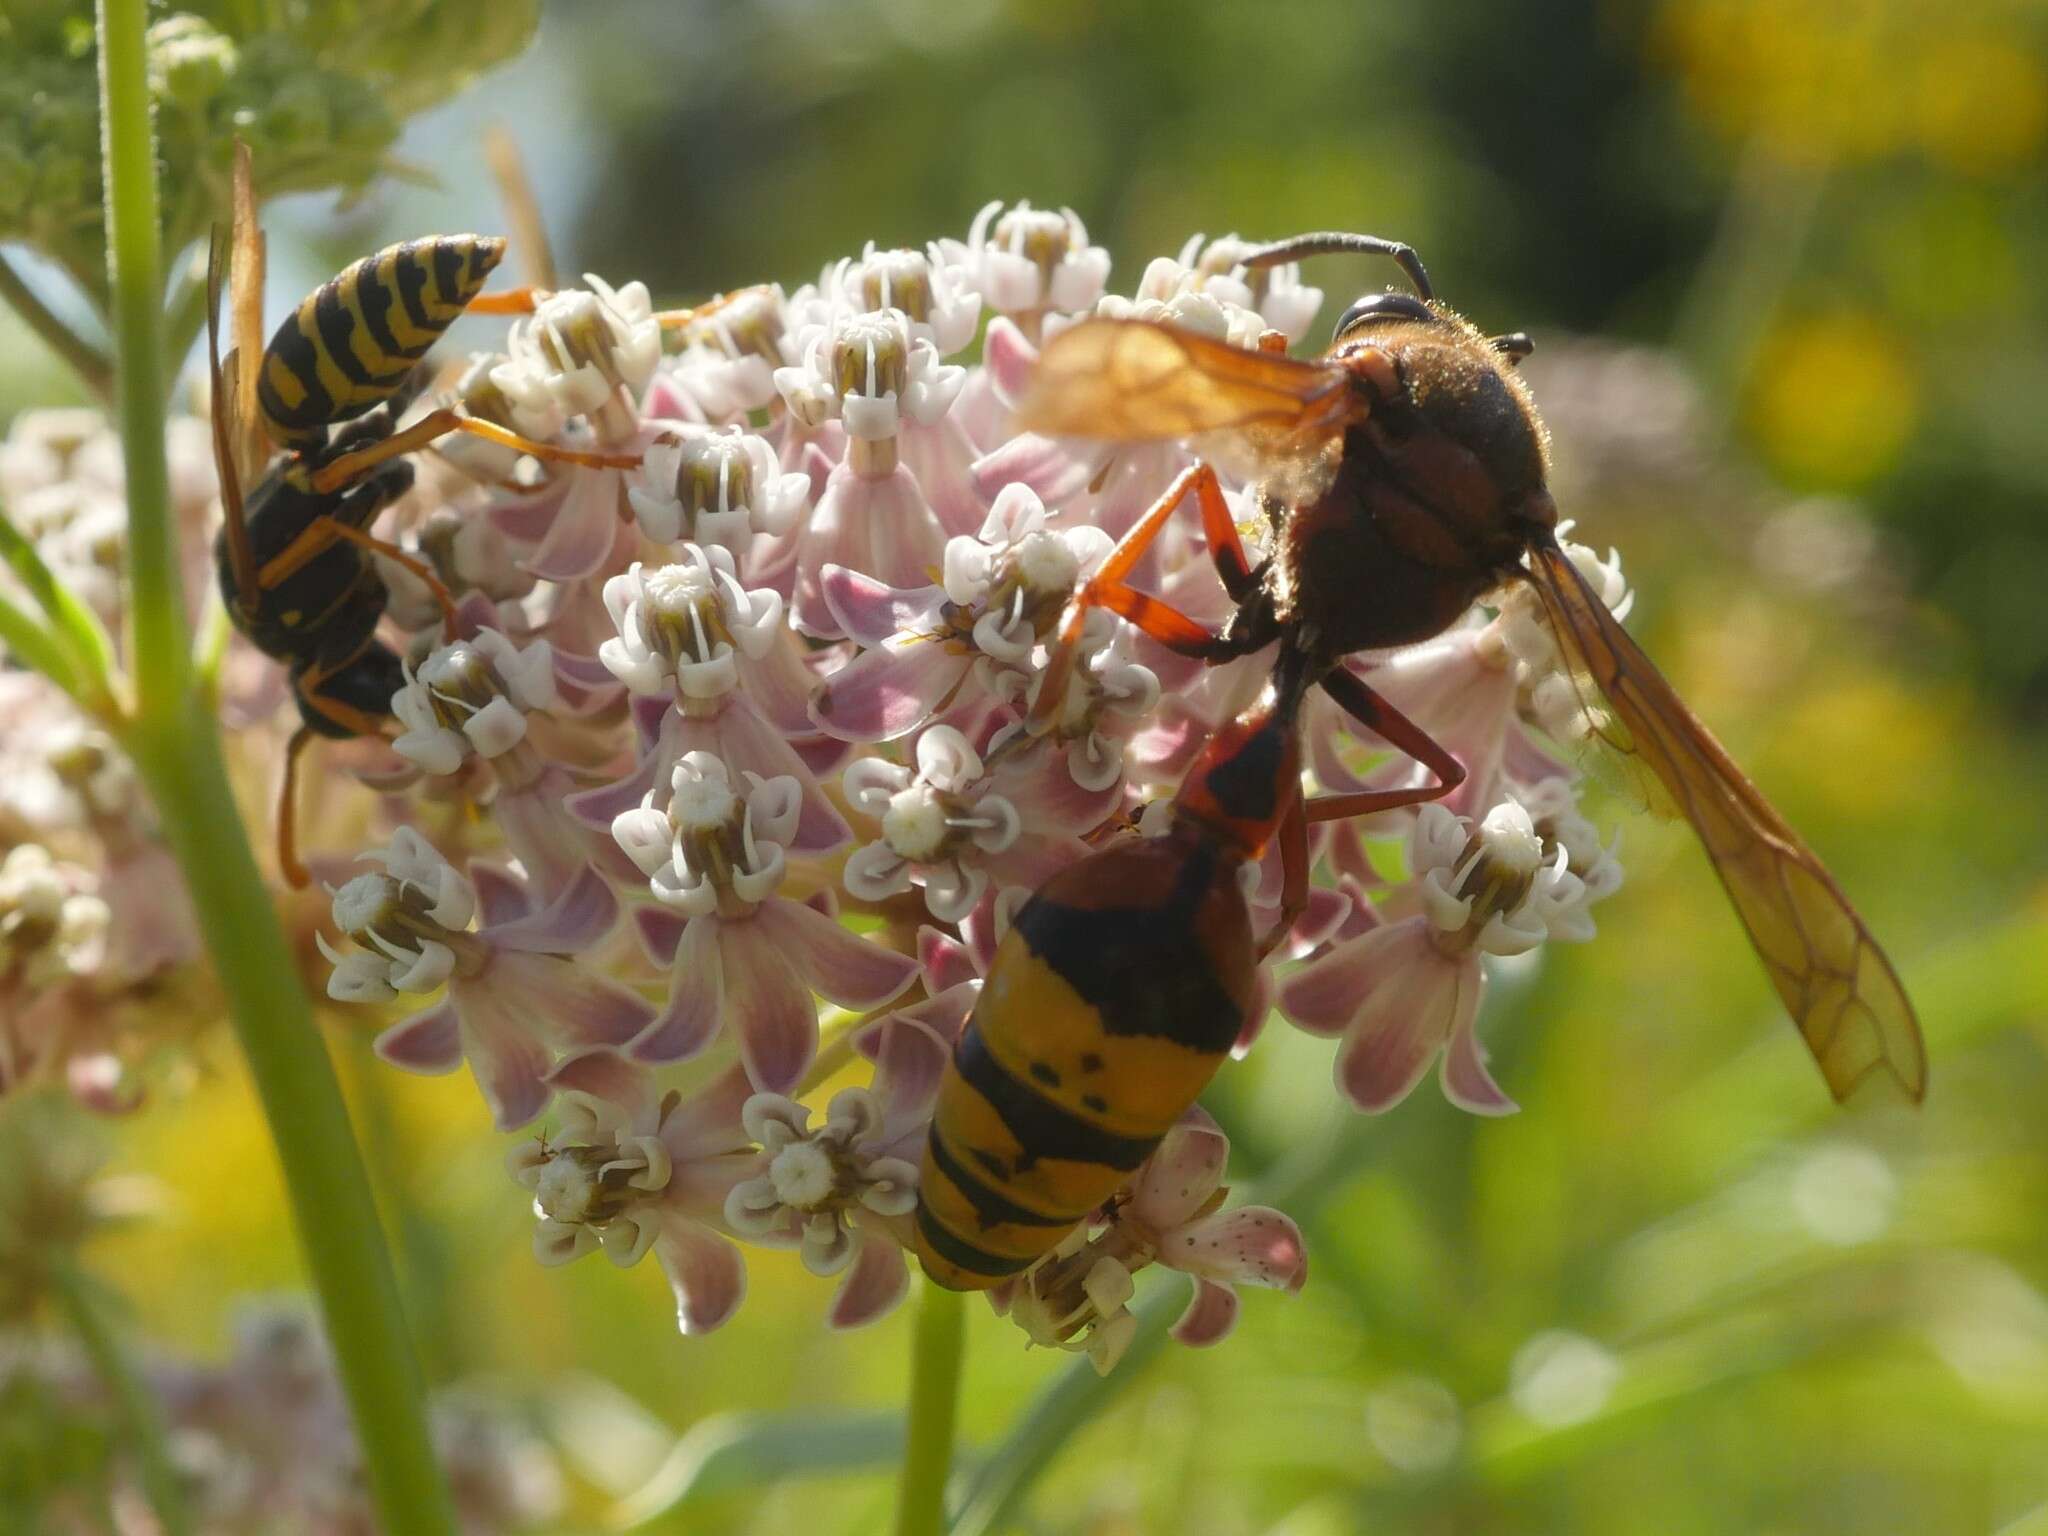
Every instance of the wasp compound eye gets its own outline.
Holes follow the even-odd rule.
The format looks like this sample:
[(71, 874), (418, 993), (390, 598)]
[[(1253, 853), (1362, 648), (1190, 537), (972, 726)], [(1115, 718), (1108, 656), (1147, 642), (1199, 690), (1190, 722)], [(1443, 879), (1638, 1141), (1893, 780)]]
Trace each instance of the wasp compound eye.
[(1422, 300), (1410, 294), (1393, 290), (1360, 298), (1345, 311), (1335, 329), (1335, 338), (1341, 339), (1357, 327), (1374, 320), (1406, 320), (1433, 322), (1437, 317)]

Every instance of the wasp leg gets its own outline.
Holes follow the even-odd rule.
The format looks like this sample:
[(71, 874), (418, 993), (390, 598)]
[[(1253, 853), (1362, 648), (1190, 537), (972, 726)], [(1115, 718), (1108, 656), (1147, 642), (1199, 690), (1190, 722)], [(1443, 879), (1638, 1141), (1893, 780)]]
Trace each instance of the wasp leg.
[(729, 305), (743, 298), (768, 292), (767, 285), (755, 285), (719, 295), (699, 305), (686, 308), (656, 312), (655, 317), (663, 329), (681, 329), (708, 318)]
[(1277, 832), (1282, 865), (1283, 879), (1281, 907), (1274, 924), (1259, 945), (1258, 956), (1262, 961), (1281, 943), (1307, 909), (1311, 874), (1307, 834), (1308, 819), (1302, 798), (1297, 794), (1293, 797)]
[(312, 475), (313, 489), (327, 494), (354, 480), (378, 464), (416, 450), (452, 431), (463, 431), (543, 460), (600, 468), (636, 469), (642, 461), (638, 455), (610, 454), (572, 450), (534, 441), (502, 427), (443, 408), (385, 439), (331, 460)]
[(277, 812), (276, 848), (280, 871), (289, 885), (300, 890), (310, 883), (310, 875), (298, 859), (295, 832), (295, 805), (298, 762), (301, 753), (315, 735), (311, 728), (303, 725), (294, 732), (287, 745), (283, 779), (280, 788)]
[(483, 152), (506, 210), (512, 234), (512, 244), (533, 288), (546, 292), (559, 286), (538, 199), (516, 139), (501, 125), (493, 124), (483, 134)]
[(337, 537), (356, 544), (368, 551), (384, 555), (410, 572), (427, 586), (442, 612), (444, 639), (451, 641), (457, 638), (458, 626), (456, 602), (452, 593), (431, 566), (393, 542), (379, 538), (351, 524), (337, 523)]
[(1311, 822), (1338, 820), (1440, 799), (1466, 781), (1467, 770), (1451, 753), (1341, 665), (1320, 679), (1325, 692), (1360, 724), (1428, 769), (1437, 779), (1433, 785), (1318, 796), (1306, 802), (1306, 819)]
[(1241, 603), (1252, 594), (1257, 582), (1236, 525), (1215, 473), (1204, 464), (1194, 487), (1202, 513), (1204, 532), (1211, 559), (1228, 594), (1234, 602)]
[(548, 296), (552, 290), (534, 285), (524, 285), (496, 293), (479, 294), (466, 307), (467, 314), (512, 315), (532, 313), (540, 300)]
[(1241, 653), (1207, 628), (1163, 602), (1130, 588), (1124, 579), (1149, 548), (1174, 511), (1193, 492), (1203, 504), (1206, 525), (1212, 496), (1226, 524), (1229, 517), (1214, 470), (1203, 462), (1185, 469), (1120, 539), (1094, 574), (1070, 598), (1049, 656), (1046, 674), (1029, 718), (1031, 729), (1041, 733), (1059, 708), (1073, 670), (1088, 610), (1099, 606), (1117, 612), (1153, 638), (1179, 654), (1216, 662)]

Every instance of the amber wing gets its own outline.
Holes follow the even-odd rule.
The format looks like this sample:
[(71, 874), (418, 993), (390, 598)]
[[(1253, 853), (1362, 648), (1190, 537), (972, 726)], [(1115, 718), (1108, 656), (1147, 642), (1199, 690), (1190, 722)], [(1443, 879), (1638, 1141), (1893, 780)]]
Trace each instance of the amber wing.
[(1215, 431), (1262, 427), (1288, 432), (1333, 424), (1350, 414), (1350, 375), (1341, 366), (1237, 347), (1159, 321), (1088, 319), (1058, 334), (1045, 347), (1019, 416), (1025, 428), (1049, 435), (1133, 441), (1189, 437)]
[(1770, 977), (1837, 1099), (1845, 1099), (1874, 1074), (1888, 1078), (1916, 1103), (1927, 1086), (1925, 1049), (1913, 1009), (1889, 961), (1828, 872), (1679, 698), (1562, 551), (1553, 545), (1532, 552), (1534, 582), (1568, 658), (1605, 697), (1614, 717), (1598, 733), (1653, 774), (1694, 827)]

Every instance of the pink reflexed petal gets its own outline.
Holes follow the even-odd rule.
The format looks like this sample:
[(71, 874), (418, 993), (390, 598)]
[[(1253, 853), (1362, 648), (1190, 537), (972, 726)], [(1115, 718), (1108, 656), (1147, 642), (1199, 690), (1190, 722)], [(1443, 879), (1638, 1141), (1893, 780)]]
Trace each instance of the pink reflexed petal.
[(558, 518), (570, 487), (566, 476), (531, 495), (492, 503), (487, 514), (493, 526), (515, 542), (532, 545), (544, 539)]
[(1129, 1207), (1136, 1218), (1156, 1231), (1169, 1231), (1184, 1224), (1208, 1201), (1222, 1181), (1228, 1160), (1229, 1140), (1212, 1124), (1183, 1122), (1171, 1129), (1139, 1173)]
[[(851, 830), (781, 734), (756, 715), (743, 699), (733, 699), (715, 719), (716, 752), (736, 774), (743, 769), (767, 778), (788, 775), (797, 779), (802, 793), (800, 818), (788, 850), (793, 855), (817, 855), (832, 852), (851, 841)], [(704, 746), (694, 722), (681, 720), (678, 754)]]
[(686, 1335), (709, 1333), (730, 1319), (743, 1301), (746, 1289), (746, 1270), (739, 1248), (723, 1237), (687, 1218), (667, 1217), (654, 1247), (655, 1256), (667, 1276), (677, 1302), (679, 1329)]
[(896, 638), (879, 649), (867, 650), (825, 681), (810, 704), (811, 718), (819, 730), (842, 741), (860, 742), (889, 740), (907, 733), (926, 720), (967, 675), (973, 659), (946, 642), (913, 637)]
[(396, 1068), (424, 1075), (440, 1075), (454, 1071), (463, 1061), (457, 1014), (451, 1002), (445, 1002), (415, 1014), (379, 1033), (373, 1045), (375, 1054)]
[(682, 1101), (663, 1123), (661, 1138), (679, 1168), (748, 1148), (753, 1144), (742, 1123), (742, 1106), (756, 1092), (744, 1069), (735, 1063), (690, 1097)]
[(910, 588), (930, 582), (943, 553), (946, 534), (908, 465), (899, 463), (889, 476), (864, 480), (843, 467), (834, 475), (848, 474), (856, 489), (846, 511), (861, 520), (854, 532), (857, 540), (867, 545), (868, 558), (843, 561), (897, 588)]
[(756, 660), (742, 655), (736, 661), (740, 683), (750, 707), (786, 735), (806, 734), (812, 729), (807, 710), (816, 679), (800, 653), (801, 644), (785, 631), (766, 655)]
[(1234, 1327), (1240, 1308), (1238, 1296), (1227, 1286), (1196, 1276), (1189, 1305), (1170, 1331), (1172, 1339), (1189, 1347), (1206, 1347), (1222, 1340)]
[[(666, 696), (635, 695), (629, 703), (629, 713), (634, 723), (636, 739), (644, 752), (659, 742), (666, 743), (676, 728), (677, 713), (672, 699)], [(675, 754), (671, 751), (668, 760), (672, 761)]]
[(486, 929), (512, 924), (529, 915), (534, 908), (527, 888), (509, 871), (493, 864), (473, 863), (467, 872), (477, 895), (480, 926)]
[(1372, 930), (1333, 949), (1283, 981), (1279, 990), (1279, 1008), (1298, 1027), (1321, 1036), (1342, 1033), (1361, 1012), (1371, 994), (1400, 971), (1425, 962), (1421, 950), (1429, 945), (1425, 926), (1418, 918)]
[(1119, 784), (1095, 791), (1078, 785), (1070, 772), (1063, 771), (1042, 753), (1028, 753), (1015, 769), (1001, 765), (990, 776), (990, 790), (1010, 800), (1028, 831), (1080, 835), (1093, 831), (1116, 809), (1122, 792)]
[(906, 1133), (912, 1125), (928, 1117), (951, 1053), (952, 1039), (920, 1016), (921, 1010), (932, 1008), (934, 1000), (892, 1015), (864, 1033), (857, 1047), (876, 1064), (871, 1089), (884, 1108), (886, 1129), (884, 1139), (893, 1140)]
[(538, 550), (524, 564), (524, 568), (542, 579), (565, 582), (578, 581), (598, 571), (610, 553), (618, 531), (619, 472), (576, 468), (568, 473), (572, 483)]
[(970, 481), (980, 498), (990, 502), (1005, 485), (1016, 483), (1025, 485), (1038, 494), (1049, 510), (1056, 511), (1087, 487), (1099, 463), (1093, 455), (1077, 455), (1061, 442), (1029, 432), (1016, 436), (975, 461), (970, 470)]
[(1393, 984), (1383, 984), (1374, 991), (1339, 1049), (1335, 1064), (1337, 1085), (1363, 1113), (1382, 1113), (1400, 1103), (1422, 1078), (1446, 1040), (1463, 991), (1477, 988), (1480, 972), (1470, 960), (1448, 961), (1438, 956), (1434, 965), (1418, 967)]
[(877, 647), (901, 631), (924, 631), (933, 628), (943, 601), (943, 589), (928, 584), (908, 589), (893, 589), (872, 576), (834, 563), (822, 568), (818, 578), (820, 594), (847, 636), (863, 647)]
[(1477, 1040), (1475, 1024), (1482, 972), (1460, 989), (1449, 1040), (1440, 1067), (1440, 1083), (1446, 1098), (1454, 1105), (1477, 1115), (1501, 1116), (1517, 1112), (1518, 1106), (1499, 1086), (1486, 1067), (1484, 1050)]
[(908, 1291), (909, 1273), (901, 1250), (884, 1238), (863, 1234), (855, 1256), (836, 1289), (827, 1316), (828, 1325), (835, 1329), (853, 1329), (876, 1321), (894, 1309)]
[(667, 969), (673, 964), (678, 946), (683, 936), (688, 919), (664, 907), (656, 906), (641, 906), (633, 909), (631, 916), (632, 926), (644, 952), (657, 967)]
[(1311, 890), (1306, 907), (1290, 933), (1288, 943), (1293, 955), (1307, 954), (1334, 936), (1351, 912), (1352, 899), (1345, 891), (1316, 887)]
[(671, 373), (658, 372), (650, 384), (641, 408), (642, 418), (701, 423), (705, 418), (702, 410)]
[(1088, 849), (1078, 838), (1027, 833), (1020, 836), (1006, 849), (999, 853), (983, 855), (981, 865), (997, 885), (1034, 890), (1086, 854)]
[(482, 976), (470, 982), (457, 981), (452, 989), (463, 995), (466, 1009), (474, 996), (504, 1017), (525, 1020), (534, 1035), (554, 1040), (565, 1048), (593, 1045), (624, 1045), (645, 1030), (654, 1019), (655, 1008), (624, 986), (560, 956), (512, 951), (497, 954)]
[(976, 450), (954, 413), (950, 413), (930, 427), (909, 426), (900, 436), (900, 450), (905, 466), (914, 475), (945, 535), (975, 537), (986, 517), (986, 505), (970, 472)]
[(478, 1003), (451, 990), (458, 1011), (463, 1052), (498, 1131), (512, 1131), (532, 1121), (547, 1105), (551, 1092), (545, 1077), (551, 1065), (549, 1053), (531, 1033), (495, 1011), (487, 998)]
[(649, 1078), (620, 1052), (610, 1047), (596, 1046), (571, 1052), (558, 1061), (547, 1079), (558, 1090), (580, 1092), (618, 1105), (632, 1118), (637, 1119), (641, 1111), (652, 1108)]
[(686, 926), (674, 953), (670, 995), (665, 1009), (642, 1036), (632, 1042), (628, 1050), (635, 1059), (652, 1065), (689, 1059), (704, 1050), (715, 1037), (720, 1026), (723, 997), (723, 970), (718, 934), (723, 921), (712, 914), (692, 919)]
[(1027, 390), (1039, 356), (1039, 350), (1024, 334), (1020, 327), (1007, 316), (998, 316), (990, 321), (984, 336), (983, 363), (997, 397), (1006, 408), (1012, 408)]
[(786, 927), (778, 938), (773, 923), (764, 925), (760, 918), (772, 908), (780, 915), (799, 912), (826, 922), (795, 902), (773, 899), (751, 918), (719, 925), (718, 946), (723, 973), (725, 1016), (735, 1034), (748, 1077), (761, 1092), (789, 1094), (796, 1090), (816, 1051), (818, 1031), (816, 1001), (799, 977), (805, 956), (790, 944)]
[(979, 972), (972, 955), (960, 941), (936, 928), (926, 925), (917, 930), (917, 948), (920, 968), (928, 994), (935, 996), (948, 988), (976, 980)]
[(792, 734), (789, 738), (790, 747), (814, 778), (822, 783), (830, 780), (844, 767), (853, 753), (853, 744), (824, 735), (808, 731), (803, 734)]
[(752, 921), (766, 942), (779, 950), (784, 966), (802, 975), (817, 992), (845, 1008), (867, 1010), (888, 1002), (906, 989), (919, 973), (915, 959), (877, 945), (803, 904), (779, 898), (764, 903)]
[(615, 783), (569, 796), (564, 803), (570, 815), (580, 823), (608, 837), (613, 820), (622, 812), (639, 807), (652, 787), (658, 770), (660, 754), (658, 750), (647, 753), (633, 772)]
[(1274, 983), (1270, 967), (1261, 966), (1255, 976), (1253, 994), (1238, 1036), (1231, 1049), (1232, 1059), (1241, 1060), (1247, 1055), (1263, 1030), (1274, 1006)]
[(1160, 1263), (1209, 1280), (1297, 1291), (1306, 1280), (1307, 1260), (1300, 1230), (1291, 1218), (1269, 1207), (1251, 1206), (1215, 1213), (1177, 1232), (1167, 1234), (1161, 1245)]
[(546, 909), (502, 926), (486, 925), (486, 934), (492, 946), (501, 951), (524, 951), (571, 956), (591, 948), (611, 932), (618, 915), (617, 898), (592, 867), (586, 865)]

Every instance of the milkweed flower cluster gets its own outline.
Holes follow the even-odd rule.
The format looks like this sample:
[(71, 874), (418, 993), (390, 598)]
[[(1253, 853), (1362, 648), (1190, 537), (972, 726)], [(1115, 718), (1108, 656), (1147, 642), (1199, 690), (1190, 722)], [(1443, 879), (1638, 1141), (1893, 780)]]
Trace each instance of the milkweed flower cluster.
[[(1074, 213), (985, 208), (964, 239), (847, 256), (795, 291), (764, 283), (691, 311), (657, 311), (644, 285), (587, 279), (512, 325), (501, 354), (478, 357), (448, 399), (542, 440), (634, 456), (631, 469), (524, 464), (492, 446), (457, 442), (390, 517), (388, 531), (433, 567), (458, 600), (457, 636), (395, 565), (390, 625), (412, 631), (386, 759), (355, 768), (382, 796), (374, 838), (310, 820), (301, 835), (327, 888), (326, 990), (340, 1004), (410, 1008), (378, 1036), (378, 1054), (404, 1071), (472, 1073), (532, 1202), (541, 1261), (656, 1259), (670, 1280), (684, 1333), (719, 1328), (743, 1303), (748, 1247), (788, 1248), (835, 1288), (824, 1312), (835, 1327), (882, 1317), (906, 1292), (918, 1169), (941, 1079), (1012, 917), (1037, 886), (1109, 839), (1147, 835), (1199, 744), (1261, 685), (1261, 657), (1204, 670), (1104, 610), (1089, 613), (1073, 667), (1049, 665), (1062, 611), (1121, 534), (1193, 459), (1193, 444), (1083, 445), (1022, 432), (1014, 412), (1044, 340), (1091, 313), (1161, 318), (1245, 347), (1309, 340), (1322, 297), (1292, 269), (1246, 270), (1244, 241), (1197, 241), (1148, 265), (1133, 295), (1108, 293), (1109, 259)], [(1536, 607), (1510, 589), (1430, 643), (1347, 663), (1467, 765), (1467, 780), (1443, 802), (1315, 829), (1316, 889), (1261, 978), (1261, 995), (1302, 1030), (1336, 1038), (1335, 1086), (1363, 1112), (1392, 1110), (1436, 1064), (1450, 1102), (1483, 1115), (1515, 1107), (1487, 1066), (1478, 1008), (1492, 960), (1593, 936), (1592, 908), (1620, 884), (1617, 856), (1579, 813), (1567, 744), (1591, 722)], [(1122, 1191), (992, 1299), (1036, 1343), (1084, 1351), (1106, 1370), (1130, 1341), (1135, 1274), (1178, 1269), (1195, 1287), (1176, 1337), (1207, 1345), (1231, 1330), (1242, 1285), (1298, 1290), (1308, 1273), (1300, 1231), (1283, 1212), (1229, 1200), (1227, 1138), (1197, 1110), (1163, 1140)], [(1318, 701), (1305, 714), (1305, 794), (1409, 786), (1423, 770)], [(1229, 610), (1192, 519), (1171, 522), (1136, 577), (1190, 615), (1221, 622)], [(1246, 871), (1255, 923), (1270, 927), (1284, 906), (1277, 858)], [(1616, 561), (1573, 553), (1617, 612), (1627, 603)], [(1259, 524), (1251, 487), (1225, 476), (1225, 495), (1247, 529)]]

